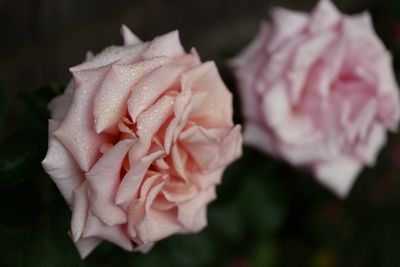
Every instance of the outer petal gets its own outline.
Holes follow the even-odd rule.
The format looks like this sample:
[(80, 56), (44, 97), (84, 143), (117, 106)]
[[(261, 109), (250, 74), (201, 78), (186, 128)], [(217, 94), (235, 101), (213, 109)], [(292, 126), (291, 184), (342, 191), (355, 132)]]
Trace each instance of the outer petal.
[(154, 40), (150, 42), (148, 46), (144, 52), (142, 56), (145, 58), (149, 58), (161, 56), (174, 57), (182, 56), (185, 52), (181, 44), (179, 39), (179, 35), (178, 31), (173, 31), (155, 38)]
[(334, 25), (338, 23), (341, 17), (339, 12), (332, 2), (330, 1), (332, 0), (320, 0), (319, 2), (313, 11), (311, 17), (309, 24), (309, 29), (312, 33), (319, 32), (325, 30), (331, 29)]
[(135, 35), (132, 32), (126, 25), (122, 25), (121, 29), (121, 33), (123, 37), (124, 41), (124, 45), (133, 45), (142, 43), (140, 39)]
[(350, 190), (356, 178), (361, 170), (361, 163), (354, 158), (349, 156), (342, 156), (338, 158), (338, 159), (318, 164), (314, 167), (314, 172), (317, 178), (317, 180), (337, 194), (340, 197), (346, 197)]
[(49, 104), (48, 107), (50, 111), (52, 119), (57, 121), (60, 122), (64, 119), (72, 102), (73, 98), (74, 90), (74, 84), (73, 79), (68, 85), (63, 94), (54, 98)]
[(72, 205), (72, 198), (73, 190), (79, 186), (83, 180), (83, 173), (80, 169), (78, 165), (72, 156), (69, 152), (58, 139), (51, 134), (51, 132), (58, 127), (59, 123), (53, 120), (49, 120), (49, 147), (45, 158), (42, 162), (43, 167), (53, 180), (62, 194), (68, 204)]
[(190, 89), (194, 92), (203, 92), (207, 93), (202, 106), (190, 115), (193, 120), (200, 120), (202, 125), (205, 127), (230, 127), (233, 125), (232, 118), (232, 95), (226, 87), (221, 78), (214, 62), (206, 62), (199, 66), (193, 68), (183, 74), (181, 80), (182, 90)]
[(94, 237), (89, 237), (87, 238), (79, 239), (79, 240), (75, 242), (75, 246), (76, 246), (81, 257), (81, 259), (83, 259), (87, 257), (102, 241), (102, 239)]
[(158, 241), (180, 231), (182, 227), (176, 220), (176, 216), (173, 212), (169, 211), (161, 211), (153, 209), (150, 209), (147, 213), (143, 221), (138, 224), (137, 229), (138, 235), (144, 244), (146, 244)]
[(68, 149), (74, 157), (83, 171), (88, 171), (89, 169), (97, 159), (99, 155), (99, 146), (107, 141), (107, 139), (104, 135), (100, 135), (95, 132), (93, 125), (93, 98), (105, 75), (108, 70), (107, 68), (103, 68), (92, 71), (78, 72), (74, 73), (76, 87), (73, 101), (66, 117), (58, 129), (53, 133)]
[(89, 212), (86, 226), (83, 235), (84, 238), (93, 237), (100, 238), (106, 240), (115, 244), (128, 251), (134, 250), (132, 244), (122, 226), (118, 225), (113, 226), (109, 226), (102, 223), (96, 216)]
[(191, 232), (195, 232), (199, 231), (206, 225), (205, 220), (198, 220), (198, 213), (200, 212), (201, 215), (203, 215), (203, 208), (210, 202), (215, 199), (215, 187), (211, 187), (206, 190), (199, 193), (197, 197), (178, 206), (178, 220), (187, 230)]
[(274, 28), (273, 33), (274, 33), (273, 37), (267, 45), (268, 49), (272, 54), (275, 49), (279, 49), (283, 42), (299, 33), (306, 25), (309, 19), (307, 15), (303, 13), (293, 11), (281, 8), (274, 8), (272, 11), (273, 26)]

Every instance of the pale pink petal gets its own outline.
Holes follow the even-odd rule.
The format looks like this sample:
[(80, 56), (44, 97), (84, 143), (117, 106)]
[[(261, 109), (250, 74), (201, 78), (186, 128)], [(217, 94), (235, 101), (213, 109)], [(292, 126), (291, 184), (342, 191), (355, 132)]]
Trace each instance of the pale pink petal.
[(365, 141), (358, 144), (354, 150), (355, 156), (359, 158), (362, 162), (370, 166), (374, 165), (378, 153), (383, 146), (386, 142), (386, 135), (385, 128), (381, 125), (375, 122), (370, 130), (370, 131), (368, 136)]
[(306, 14), (289, 10), (282, 8), (273, 8), (271, 14), (274, 26), (273, 37), (267, 45), (269, 51), (272, 52), (277, 49), (289, 38), (291, 38), (297, 34), (303, 29), (304, 29), (309, 19)]
[(58, 96), (51, 100), (51, 101), (48, 106), (48, 107), (50, 111), (52, 120), (57, 120), (55, 121), (61, 122), (65, 117), (71, 104), (73, 99), (74, 89), (74, 80), (70, 81), (65, 90), (63, 94)]
[(182, 56), (185, 52), (180, 42), (179, 35), (178, 31), (173, 31), (166, 34), (157, 37), (152, 41), (151, 41), (146, 49), (142, 55), (144, 58), (148, 58), (161, 56), (174, 57)]
[(72, 205), (73, 190), (79, 186), (83, 180), (83, 173), (76, 162), (72, 156), (69, 152), (59, 140), (51, 134), (54, 130), (58, 127), (59, 123), (53, 120), (49, 120), (49, 145), (47, 153), (45, 158), (42, 162), (43, 167), (50, 176), (55, 183), (68, 204)]
[(75, 242), (75, 245), (80, 255), (81, 259), (85, 259), (102, 241), (102, 239), (94, 237), (91, 237), (87, 238), (82, 238)]
[(190, 89), (194, 92), (203, 92), (207, 94), (203, 102), (203, 105), (190, 115), (193, 120), (200, 120), (204, 127), (230, 127), (233, 125), (232, 118), (232, 95), (226, 87), (221, 78), (214, 62), (206, 62), (183, 73), (181, 80), (182, 90)]
[(67, 115), (61, 125), (54, 133), (54, 134), (65, 146), (71, 153), (83, 171), (88, 171), (99, 156), (99, 146), (107, 141), (107, 137), (96, 133), (93, 126), (94, 122), (93, 115), (93, 98), (104, 77), (108, 70), (106, 67), (101, 69), (78, 72), (74, 72), (75, 85), (76, 87), (73, 101)]
[(162, 191), (163, 194), (168, 201), (176, 203), (179, 203), (187, 201), (195, 197), (198, 192), (195, 185), (182, 182), (170, 181), (165, 184), (165, 185)]
[(202, 229), (197, 228), (199, 227), (198, 222), (196, 222), (198, 212), (214, 199), (216, 198), (215, 191), (215, 187), (211, 187), (203, 191), (199, 192), (199, 194), (194, 198), (188, 201), (183, 203), (178, 206), (178, 221), (188, 230), (192, 232), (196, 232)]
[(110, 70), (107, 74), (96, 95), (94, 101), (94, 119), (96, 132), (100, 133), (105, 130), (111, 128), (116, 127), (119, 121), (125, 114), (127, 110), (126, 103), (133, 88), (140, 79), (156, 68), (161, 66), (168, 62), (168, 59), (164, 57), (157, 57), (145, 61), (141, 61), (137, 63), (127, 65), (113, 64)]
[(132, 148), (129, 153), (130, 160), (134, 162), (144, 157), (147, 153), (150, 147), (155, 134), (159, 131), (160, 127), (166, 122), (168, 117), (172, 115), (174, 102), (174, 97), (166, 95), (160, 98), (159, 100), (138, 116), (136, 125), (137, 129), (138, 140), (134, 143)]
[(168, 64), (157, 68), (148, 75), (141, 80), (134, 88), (131, 96), (128, 101), (128, 107), (129, 113), (133, 122), (136, 122), (138, 115), (146, 109), (152, 104), (166, 91), (172, 89), (177, 85), (180, 76), (184, 70), (183, 66), (177, 65)]
[(284, 84), (282, 82), (277, 84), (262, 96), (262, 100), (261, 107), (267, 124), (271, 127), (278, 127), (278, 125), (287, 122), (291, 115), (292, 109), (288, 94)]
[(310, 32), (314, 33), (330, 29), (336, 25), (340, 20), (341, 16), (338, 10), (330, 0), (320, 0), (315, 8), (312, 12), (309, 24), (309, 28)]
[(88, 186), (90, 193), (90, 198), (91, 208), (94, 214), (106, 224), (110, 226), (117, 224), (121, 224), (126, 222), (126, 213), (114, 203), (115, 196), (120, 182), (120, 173), (124, 158), (126, 157), (127, 153), (133, 142), (132, 140), (122, 140), (116, 144), (113, 148), (109, 149), (96, 163), (90, 171), (85, 175), (88, 182)]
[(124, 45), (133, 45), (142, 43), (140, 39), (135, 35), (132, 32), (126, 25), (122, 25), (121, 28), (121, 33), (123, 37), (124, 41)]
[(122, 226), (119, 225), (111, 226), (106, 225), (96, 217), (96, 216), (89, 212), (88, 216), (87, 221), (83, 235), (84, 238), (93, 237), (100, 238), (108, 241), (115, 244), (128, 251), (132, 251), (133, 247), (131, 242), (127, 236)]
[(106, 48), (94, 57), (79, 65), (70, 68), (70, 71), (74, 73), (82, 71), (95, 70), (99, 68), (106, 67), (110, 67), (110, 63), (111, 64), (118, 62), (121, 64), (127, 64), (131, 63), (138, 58), (138, 56), (142, 53), (146, 46), (145, 42), (136, 45), (122, 46), (110, 46)]
[(310, 37), (299, 46), (297, 48), (293, 57), (292, 65), (288, 71), (287, 76), (291, 84), (289, 92), (288, 92), (292, 103), (298, 103), (303, 92), (303, 90), (307, 89), (305, 83), (309, 75), (310, 69), (315, 62), (325, 53), (332, 43), (336, 40), (337, 36), (334, 32), (330, 32), (328, 31), (313, 37)]
[(222, 167), (210, 170), (196, 171), (192, 171), (190, 174), (190, 180), (200, 189), (205, 190), (213, 186), (217, 185), (221, 183), (222, 176), (225, 169), (225, 165), (224, 167)]
[(360, 172), (362, 167), (360, 162), (354, 158), (349, 156), (342, 156), (334, 160), (317, 164), (314, 168), (314, 172), (318, 181), (330, 189), (334, 192), (340, 197), (346, 197), (350, 190), (356, 178)]
[(169, 153), (172, 145), (175, 143), (180, 133), (185, 126), (189, 117), (194, 110), (198, 109), (204, 100), (205, 96), (205, 93), (192, 93), (190, 88), (178, 94), (175, 100), (174, 105), (174, 113), (175, 117), (171, 120), (165, 132), (164, 142), (164, 146), (166, 153)]
[(147, 173), (150, 166), (155, 160), (161, 157), (165, 153), (162, 151), (158, 151), (144, 157), (144, 158), (131, 164), (131, 168), (126, 174), (123, 178), (120, 184), (116, 195), (115, 202), (119, 205), (130, 203), (134, 197), (138, 194), (139, 189), (145, 175)]
[(74, 195), (72, 212), (71, 225), (71, 233), (72, 239), (76, 242), (81, 238), (86, 222), (89, 210), (89, 202), (88, 197), (87, 184), (85, 180), (79, 187), (74, 190)]
[(199, 165), (200, 169), (206, 169), (213, 168), (217, 164), (220, 157), (220, 144), (222, 140), (215, 135), (210, 131), (201, 127), (194, 125), (181, 133), (179, 138), (181, 146), (188, 152), (195, 162)]
[(149, 191), (155, 186), (160, 179), (162, 179), (160, 174), (155, 174), (151, 176), (146, 178), (143, 182), (142, 186), (141, 186), (139, 195), (133, 200), (130, 203), (128, 210), (128, 232), (131, 238), (135, 238), (137, 235), (136, 229), (137, 223), (141, 221), (145, 217), (146, 211), (145, 207)]
[(274, 154), (276, 153), (274, 146), (274, 140), (270, 132), (266, 129), (262, 127), (261, 127), (256, 123), (254, 123), (250, 121), (248, 121), (244, 130), (243, 137), (244, 135), (244, 143), (260, 149), (265, 153)]
[(176, 215), (169, 211), (162, 211), (151, 209), (147, 213), (143, 221), (138, 224), (137, 229), (138, 235), (143, 243), (145, 244), (153, 242), (160, 240), (180, 231), (182, 227), (176, 220)]

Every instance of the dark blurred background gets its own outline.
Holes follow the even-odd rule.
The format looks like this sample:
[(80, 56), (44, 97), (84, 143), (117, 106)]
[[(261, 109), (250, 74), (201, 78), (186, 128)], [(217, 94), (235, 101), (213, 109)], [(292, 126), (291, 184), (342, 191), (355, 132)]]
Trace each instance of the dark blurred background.
[[(196, 1), (160, 0), (0, 0), (0, 263), (1, 267), (15, 266), (22, 267), (76, 267), (81, 266), (104, 267), (200, 266), (255, 267), (273, 266), (350, 267), (400, 267), (400, 137), (392, 134), (388, 143), (381, 153), (375, 169), (366, 168), (357, 180), (347, 200), (339, 200), (330, 192), (315, 182), (310, 175), (261, 154), (245, 146), (243, 158), (229, 167), (218, 190), (218, 200), (211, 204), (209, 210), (209, 226), (199, 234), (173, 237), (159, 243), (149, 254), (127, 253), (112, 245), (104, 243), (82, 263), (67, 234), (70, 217), (68, 208), (50, 179), (42, 170), (40, 165), (47, 148), (47, 102), (62, 91), (62, 87), (70, 78), (68, 68), (81, 62), (87, 50), (98, 52), (105, 46), (122, 43), (119, 31), (121, 24), (126, 24), (143, 40), (149, 40), (158, 35), (178, 28), (185, 48), (196, 47), (203, 60), (216, 60), (224, 79), (234, 92), (235, 87), (232, 77), (223, 62), (234, 55), (252, 39), (257, 31), (261, 20), (268, 20), (270, 7), (277, 5), (293, 9), (309, 11), (317, 0), (200, 0)], [(398, 78), (400, 52), (400, 0), (336, 0), (336, 4), (342, 12), (355, 13), (367, 10), (371, 12), (377, 33), (392, 52)], [(240, 120), (240, 109), (235, 108), (236, 117)], [(19, 105), (18, 114), (13, 113)]]
[[(121, 24), (126, 24), (143, 40), (150, 40), (155, 36), (175, 29), (179, 29), (183, 44), (188, 49), (193, 46), (197, 48), (202, 58), (219, 60), (228, 53), (237, 51), (255, 35), (261, 20), (268, 19), (269, 7), (277, 5), (300, 10), (309, 10), (317, 0), (203, 0), (199, 1), (177, 0), (120, 0), (116, 1), (100, 0), (0, 0), (0, 79), (8, 90), (20, 90), (53, 81), (65, 84), (69, 78), (68, 68), (81, 62), (87, 50), (97, 52), (109, 44), (121, 44), (119, 30)], [(391, 4), (397, 0), (338, 0), (334, 1), (342, 11), (353, 13), (368, 9), (374, 13), (374, 19), (379, 23), (383, 21), (384, 25), (378, 24), (386, 32), (391, 15)]]

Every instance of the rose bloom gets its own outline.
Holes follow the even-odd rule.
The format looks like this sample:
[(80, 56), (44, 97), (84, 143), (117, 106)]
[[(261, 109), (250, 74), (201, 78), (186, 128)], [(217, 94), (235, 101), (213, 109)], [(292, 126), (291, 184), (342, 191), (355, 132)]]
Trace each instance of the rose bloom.
[(350, 16), (340, 14), (330, 1), (321, 0), (310, 15), (278, 8), (272, 11), (272, 23), (265, 23), (254, 41), (237, 57), (231, 63), (238, 82), (245, 120), (244, 141), (269, 154), (287, 161), (293, 165), (304, 167), (312, 171), (317, 180), (342, 197), (347, 194), (364, 165), (373, 166), (379, 151), (386, 141), (386, 130), (396, 130), (399, 118), (399, 100), (398, 89), (391, 66), (391, 56), (375, 33), (368, 13)]
[(124, 26), (122, 30), (125, 46), (110, 46), (80, 65), (71, 68), (73, 79), (64, 94), (54, 99), (50, 104), (51, 118), (49, 122), (49, 148), (43, 163), (44, 168), (54, 181), (72, 210), (71, 235), (83, 259), (104, 239), (129, 251), (134, 250), (147, 251), (157, 241), (175, 233), (190, 233), (199, 231), (207, 225), (206, 208), (208, 203), (215, 199), (215, 189), (226, 166), (241, 155), (241, 130), (239, 125), (235, 126), (232, 120), (232, 96), (221, 79), (214, 62), (202, 63), (194, 49), (187, 54), (180, 44), (177, 30), (161, 36), (150, 42), (143, 43)]

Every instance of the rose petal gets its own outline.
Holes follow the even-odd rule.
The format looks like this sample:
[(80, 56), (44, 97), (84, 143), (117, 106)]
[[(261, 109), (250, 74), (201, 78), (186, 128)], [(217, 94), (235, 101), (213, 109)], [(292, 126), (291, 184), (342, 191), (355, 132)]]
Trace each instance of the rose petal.
[(74, 242), (78, 241), (81, 237), (85, 227), (87, 219), (89, 208), (89, 202), (88, 197), (87, 184), (85, 180), (79, 187), (74, 190), (74, 197), (72, 213), (71, 224), (71, 235)]
[(83, 180), (83, 173), (80, 169), (78, 165), (72, 156), (69, 152), (58, 139), (51, 134), (54, 130), (58, 127), (59, 123), (53, 120), (49, 120), (49, 147), (45, 158), (42, 162), (43, 167), (50, 176), (57, 186), (67, 203), (70, 205), (72, 204), (73, 190), (79, 186)]
[(140, 39), (135, 35), (132, 32), (126, 25), (122, 25), (121, 29), (121, 33), (123, 37), (124, 41), (124, 45), (133, 45), (137, 44), (142, 43)]
[(349, 192), (356, 178), (361, 170), (361, 163), (352, 157), (348, 156), (341, 156), (335, 160), (324, 162), (319, 164), (314, 167), (314, 172), (317, 178), (317, 180), (337, 194), (340, 197), (345, 197)]
[(154, 242), (160, 240), (180, 231), (182, 227), (176, 220), (176, 216), (170, 211), (161, 211), (153, 209), (150, 209), (147, 213), (143, 221), (138, 224), (137, 231), (141, 239), (144, 244)]
[(120, 184), (116, 195), (115, 202), (119, 205), (123, 205), (131, 202), (133, 198), (137, 195), (140, 186), (145, 175), (148, 171), (149, 166), (157, 159), (161, 157), (165, 153), (162, 151), (158, 151), (148, 155), (142, 159), (131, 164), (131, 168), (126, 174), (123, 178)]
[(315, 8), (312, 13), (311, 16), (309, 23), (309, 28), (310, 32), (314, 33), (329, 29), (339, 22), (340, 18), (340, 14), (336, 7), (334, 5), (330, 0), (320, 0)]
[(119, 184), (120, 171), (125, 157), (129, 149), (133, 145), (133, 140), (123, 140), (118, 142), (115, 146), (108, 150), (96, 163), (93, 167), (86, 175), (90, 192), (90, 199), (92, 212), (107, 225), (112, 226), (118, 224), (126, 223), (126, 215), (124, 211), (114, 204), (115, 195), (117, 191)]
[(65, 90), (63, 94), (52, 99), (48, 106), (48, 107), (50, 111), (52, 120), (54, 120), (60, 122), (64, 119), (69, 109), (73, 99), (74, 89), (74, 80), (70, 81)]
[(74, 76), (76, 88), (72, 104), (64, 120), (54, 134), (64, 145), (71, 153), (83, 171), (88, 171), (93, 164), (97, 159), (99, 155), (99, 146), (107, 141), (107, 137), (96, 133), (93, 128), (93, 113), (92, 115), (93, 106), (92, 102), (95, 94), (103, 79), (108, 69), (104, 68), (91, 71), (73, 72)]
[(151, 106), (145, 111), (140, 114), (137, 119), (137, 125), (136, 123), (138, 139), (133, 146), (129, 153), (130, 160), (134, 162), (144, 157), (148, 151), (151, 145), (153, 139), (156, 134), (159, 130), (162, 125), (166, 122), (168, 117), (172, 114), (172, 109), (174, 102), (174, 97), (169, 96), (165, 95), (158, 100), (155, 104)]
[(199, 194), (194, 198), (188, 201), (183, 203), (178, 206), (178, 221), (188, 230), (192, 232), (196, 232), (201, 230), (204, 225), (198, 223), (197, 219), (197, 215), (201, 210), (203, 208), (209, 203), (216, 198), (214, 186), (207, 189), (207, 190), (199, 192)]
[(149, 58), (161, 56), (174, 57), (182, 56), (185, 52), (181, 44), (178, 31), (173, 31), (166, 34), (157, 37), (152, 41), (151, 41), (146, 49), (142, 55), (145, 58)]
[(190, 89), (194, 92), (202, 92), (207, 93), (203, 102), (203, 105), (199, 107), (196, 111), (191, 114), (191, 119), (201, 121), (204, 127), (230, 127), (233, 125), (232, 118), (232, 95), (226, 87), (221, 78), (214, 62), (206, 62), (183, 73), (181, 78), (182, 90)]
[(144, 61), (127, 65), (113, 64), (109, 72), (108, 72), (97, 93), (94, 100), (94, 119), (96, 132), (100, 133), (105, 130), (116, 126), (119, 121), (125, 114), (127, 110), (126, 103), (132, 90), (138, 81), (152, 70), (165, 64), (169, 60), (164, 57), (157, 57)]
[(80, 255), (81, 259), (85, 259), (102, 241), (102, 239), (93, 237), (91, 237), (87, 238), (79, 239), (79, 240), (75, 242), (76, 249), (77, 248)]
[(170, 90), (173, 86), (177, 84), (179, 77), (184, 70), (182, 66), (168, 64), (157, 68), (144, 78), (135, 86), (131, 96), (128, 101), (128, 110), (130, 115), (133, 122), (136, 122), (138, 116), (142, 112), (155, 102), (165, 91)]
[(115, 244), (128, 251), (132, 251), (133, 247), (131, 242), (126, 235), (125, 231), (124, 231), (122, 226), (117, 225), (113, 226), (109, 226), (104, 224), (94, 215), (89, 212), (85, 229), (83, 235), (84, 238), (93, 237), (100, 238), (108, 241)]

